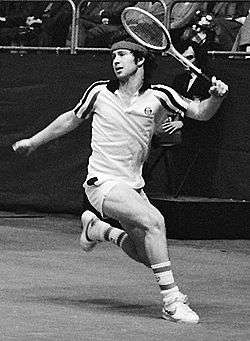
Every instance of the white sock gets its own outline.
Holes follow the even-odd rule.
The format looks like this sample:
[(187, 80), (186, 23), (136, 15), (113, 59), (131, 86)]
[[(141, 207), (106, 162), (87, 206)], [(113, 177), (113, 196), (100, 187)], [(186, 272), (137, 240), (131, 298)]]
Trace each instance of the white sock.
[(123, 242), (126, 238), (128, 236), (126, 232), (120, 229), (113, 227), (110, 224), (110, 226), (106, 231), (104, 235), (104, 239), (107, 241), (109, 241), (120, 247), (121, 247)]
[(109, 224), (101, 220), (97, 220), (88, 230), (88, 236), (91, 240), (108, 241), (109, 241), (120, 247), (121, 247), (123, 242), (127, 236), (127, 233), (124, 231), (115, 227), (113, 227)]
[(171, 269), (171, 262), (169, 261), (151, 265), (152, 270), (160, 288), (161, 293), (163, 296), (164, 302), (169, 301), (167, 300), (171, 301), (171, 298), (177, 295), (175, 294), (179, 292), (178, 286), (175, 284), (172, 270)]

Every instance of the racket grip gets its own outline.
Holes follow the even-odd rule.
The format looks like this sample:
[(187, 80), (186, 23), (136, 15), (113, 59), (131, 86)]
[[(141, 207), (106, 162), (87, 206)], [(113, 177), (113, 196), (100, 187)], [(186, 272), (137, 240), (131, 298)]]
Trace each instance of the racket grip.
[(206, 80), (207, 82), (212, 83), (212, 79), (205, 74), (206, 73), (201, 72), (200, 75), (200, 76)]

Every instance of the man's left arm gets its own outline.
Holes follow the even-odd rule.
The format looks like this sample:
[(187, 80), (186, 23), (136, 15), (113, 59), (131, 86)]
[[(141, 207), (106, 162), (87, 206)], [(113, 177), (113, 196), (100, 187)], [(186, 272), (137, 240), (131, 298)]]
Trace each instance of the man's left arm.
[(225, 83), (220, 80), (217, 80), (215, 76), (212, 79), (212, 84), (209, 90), (210, 96), (210, 97), (200, 102), (196, 101), (191, 101), (188, 107), (186, 112), (186, 116), (191, 118), (194, 119), (202, 121), (206, 121), (213, 117), (219, 108), (221, 104), (226, 96), (228, 92), (228, 87)]

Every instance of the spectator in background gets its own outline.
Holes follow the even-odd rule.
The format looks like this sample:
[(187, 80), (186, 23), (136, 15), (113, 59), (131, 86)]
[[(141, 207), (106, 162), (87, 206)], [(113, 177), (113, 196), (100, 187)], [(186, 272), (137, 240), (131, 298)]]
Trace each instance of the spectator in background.
[[(165, 13), (164, 8), (161, 2), (157, 1), (150, 1), (144, 2), (146, 1), (140, 1), (134, 6), (137, 7), (138, 7), (151, 13), (159, 20), (162, 22), (164, 22), (164, 17)], [(166, 6), (171, 5), (169, 4), (173, 1), (171, 0), (165, 0)]]
[(250, 4), (248, 0), (247, 1), (235, 2), (231, 1), (225, 2), (218, 2), (214, 1), (206, 2), (203, 6), (203, 11), (207, 12), (208, 14), (212, 14), (215, 18), (218, 17), (223, 17), (229, 19), (233, 19), (245, 16), (249, 9)]
[(26, 22), (26, 18), (28, 17), (29, 13), (29, 8), (28, 3), (20, 2), (15, 2), (11, 3), (7, 2), (1, 4), (0, 21), (0, 44), (6, 46), (17, 45), (18, 47), (21, 43), (21, 32), (20, 27), (24, 27)]
[(0, 29), (0, 41), (2, 45), (18, 45), (52, 47), (62, 47), (66, 46), (66, 39), (72, 19), (72, 11), (70, 3), (66, 1), (54, 2), (43, 1), (35, 2), (23, 1), (9, 4), (3, 8), (1, 8)]
[(243, 23), (245, 19), (248, 14), (250, 4), (247, 0), (243, 2), (208, 2), (205, 4), (204, 9), (207, 13), (212, 15), (216, 34), (215, 40), (218, 45), (220, 50), (231, 50), (238, 35), (241, 29)]
[[(192, 72), (187, 69), (186, 71), (176, 76), (172, 85), (180, 94), (193, 100), (202, 100), (209, 96), (208, 90), (210, 85), (205, 81), (201, 78), (199, 78)], [(184, 57), (185, 57), (204, 72), (206, 71), (206, 64), (207, 58), (206, 49), (195, 42), (192, 41), (188, 41), (183, 44), (183, 50), (181, 51)]]
[(1, 4), (0, 19), (0, 44), (7, 46), (39, 46), (39, 37), (41, 30), (41, 25), (42, 21), (40, 18), (46, 5), (46, 2), (26, 2), (23, 1), (19, 2), (7, 2)]
[[(183, 72), (177, 75), (172, 83), (172, 87), (179, 93), (183, 96), (192, 100), (197, 101), (201, 101), (209, 97), (209, 89), (210, 85), (207, 81), (191, 72), (188, 69)], [(183, 46), (182, 54), (205, 73), (207, 72), (207, 51), (206, 46), (200, 45), (195, 42), (191, 41), (186, 41)], [(188, 144), (200, 144), (202, 141), (202, 136), (204, 136), (204, 131), (209, 123), (207, 122), (199, 122), (194, 120), (190, 118), (184, 117), (183, 124), (184, 122), (183, 137), (183, 143)]]
[[(175, 148), (172, 163), (179, 172), (178, 182), (173, 175), (172, 183), (178, 183), (178, 187), (175, 188), (175, 196), (177, 197), (183, 189), (189, 186), (187, 180), (191, 175), (194, 166), (201, 152), (203, 147), (207, 147), (210, 143), (214, 143), (214, 137), (217, 133), (217, 127), (212, 120), (206, 122), (202, 121), (198, 121), (186, 116), (184, 116), (183, 120), (181, 153)], [(172, 87), (184, 97), (196, 102), (200, 102), (209, 97), (209, 91), (210, 83), (186, 69), (185, 71), (177, 75), (172, 83)], [(207, 47), (206, 43), (200, 45), (193, 41), (184, 41), (182, 50), (179, 51), (196, 66), (201, 69), (204, 73), (209, 74), (207, 68)], [(210, 193), (210, 184), (209, 179), (204, 179), (204, 183), (200, 180), (207, 175), (202, 173), (194, 180), (207, 185), (206, 186), (206, 191)], [(209, 164), (206, 169), (209, 173)], [(192, 193), (192, 186), (190, 189)]]
[[(199, 10), (194, 13), (192, 18), (190, 17), (189, 23), (184, 27), (171, 30), (171, 34), (174, 45), (178, 48), (181, 48), (182, 41), (181, 39), (194, 41), (201, 45), (202, 44), (206, 45), (207, 50), (223, 50), (227, 51), (231, 50), (242, 25), (242, 21), (244, 21), (248, 13), (249, 7), (249, 2), (204, 2)], [(170, 25), (173, 28), (174, 23)]]
[(210, 1), (212, 2), (207, 2), (205, 3), (204, 8), (207, 12), (212, 14), (216, 17), (219, 17), (230, 18), (234, 17), (236, 10), (236, 3), (234, 2), (226, 2)]
[(84, 3), (81, 10), (79, 25), (78, 46), (83, 47), (109, 47), (113, 36), (115, 34), (120, 30), (122, 25), (120, 17), (122, 12), (126, 7), (135, 5), (137, 3), (134, 1), (114, 2), (100, 1), (97, 2), (91, 1)]
[(70, 25), (72, 21), (72, 9), (70, 3), (65, 1), (59, 2), (53, 2), (47, 3), (47, 5), (43, 12), (42, 17), (42, 32), (40, 38), (40, 46), (57, 47), (66, 47), (66, 40), (69, 30)]
[[(152, 140), (152, 151), (149, 159), (144, 168), (144, 176), (147, 181), (150, 181), (152, 171), (158, 162), (163, 158), (167, 176), (168, 183), (167, 190), (167, 194), (176, 194), (176, 170), (182, 166), (177, 165), (176, 160), (180, 146), (181, 145), (194, 147), (196, 156), (196, 148), (199, 148), (201, 140), (208, 123), (195, 120), (184, 116), (183, 118), (177, 113), (169, 117), (170, 119), (165, 119), (165, 115), (162, 116), (163, 120), (156, 125), (156, 132)], [(198, 77), (187, 69), (185, 71), (177, 75), (174, 79), (172, 86), (179, 94), (194, 101), (200, 101), (209, 97), (209, 90), (210, 84), (202, 79)], [(193, 41), (184, 41), (182, 40), (180, 44), (180, 52), (189, 60), (199, 68), (205, 71), (206, 59), (206, 48)], [(182, 164), (184, 166), (190, 162), (183, 160)]]
[(148, 186), (150, 186), (150, 181), (152, 177), (152, 173), (157, 164), (163, 159), (164, 160), (165, 174), (165, 181), (167, 185), (166, 193), (170, 194), (174, 194), (175, 190), (175, 177), (176, 169), (174, 159), (175, 154), (177, 150), (182, 142), (182, 138), (183, 118), (181, 114), (177, 112), (171, 112), (166, 109), (164, 109), (161, 116), (156, 122), (154, 134), (152, 138), (151, 145), (151, 150), (146, 161), (145, 161), (143, 169), (143, 176)]
[[(182, 191), (192, 193), (192, 182), (188, 181), (194, 176), (194, 180), (198, 188), (202, 183), (202, 188), (209, 196), (211, 192), (211, 180), (210, 175), (212, 170), (209, 162), (197, 176), (194, 172), (201, 159), (206, 159), (206, 152), (209, 148), (209, 146), (214, 146), (215, 141), (220, 138), (220, 126), (218, 117), (209, 121), (198, 121), (184, 115), (183, 121), (181, 153), (175, 153), (175, 168), (179, 170), (178, 187), (175, 192), (175, 196), (178, 196)], [(188, 70), (187, 70), (177, 75), (172, 84), (172, 87), (182, 95), (196, 102), (202, 101), (209, 97), (209, 91), (210, 83), (200, 77), (198, 77)], [(188, 42), (187, 40), (184, 50), (183, 55), (204, 72), (205, 74), (210, 75), (207, 64), (208, 62), (207, 48), (206, 44), (200, 45), (194, 42)]]
[(238, 34), (232, 49), (232, 51), (241, 51), (250, 52), (250, 10), (248, 14), (248, 15), (243, 22), (243, 24)]
[[(180, 3), (176, 3), (172, 8), (170, 18), (170, 32), (172, 40), (174, 45), (178, 45), (180, 37), (185, 29), (190, 23), (193, 19), (197, 10), (201, 9), (202, 3), (198, 2), (192, 3), (194, 2), (184, 2)], [(142, 1), (136, 4), (136, 6), (145, 10), (153, 14), (159, 20), (164, 23), (167, 18), (165, 18), (165, 9), (161, 2), (157, 1), (146, 2)], [(173, 0), (163, 0), (168, 10)]]

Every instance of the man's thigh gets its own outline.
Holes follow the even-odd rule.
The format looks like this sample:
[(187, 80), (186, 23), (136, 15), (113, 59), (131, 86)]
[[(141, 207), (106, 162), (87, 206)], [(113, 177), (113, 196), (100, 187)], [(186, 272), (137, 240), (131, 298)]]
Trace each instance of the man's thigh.
[(111, 190), (105, 198), (103, 202), (103, 207), (102, 207), (104, 215), (117, 220), (125, 227), (134, 227), (142, 228), (149, 222), (154, 218), (154, 221), (158, 220), (162, 221), (162, 216), (158, 210), (150, 203), (143, 191), (138, 191), (130, 187), (123, 183), (117, 183)]

